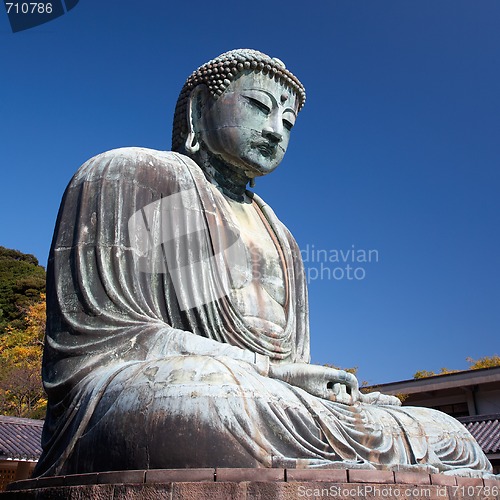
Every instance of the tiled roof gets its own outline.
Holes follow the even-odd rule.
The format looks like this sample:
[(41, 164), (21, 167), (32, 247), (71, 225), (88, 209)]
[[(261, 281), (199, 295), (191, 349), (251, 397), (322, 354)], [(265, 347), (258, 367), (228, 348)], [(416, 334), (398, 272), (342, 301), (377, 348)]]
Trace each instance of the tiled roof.
[(494, 414), (492, 415), (485, 415), (465, 417), (458, 418), (474, 437), (483, 450), (487, 454), (500, 453), (500, 414)]
[(37, 420), (4, 416), (0, 416), (0, 459), (25, 460), (30, 460), (37, 461), (41, 453), (41, 436), (43, 424), (43, 420)]

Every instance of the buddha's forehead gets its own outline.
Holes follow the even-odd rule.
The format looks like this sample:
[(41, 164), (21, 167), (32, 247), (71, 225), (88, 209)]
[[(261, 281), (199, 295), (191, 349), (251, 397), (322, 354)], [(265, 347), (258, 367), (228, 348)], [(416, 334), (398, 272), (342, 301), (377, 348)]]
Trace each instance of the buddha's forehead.
[(277, 103), (285, 104), (295, 110), (297, 110), (298, 104), (298, 97), (292, 88), (266, 74), (249, 71), (241, 74), (229, 84), (224, 93), (230, 93), (234, 92), (238, 93), (250, 90), (258, 90), (275, 97)]

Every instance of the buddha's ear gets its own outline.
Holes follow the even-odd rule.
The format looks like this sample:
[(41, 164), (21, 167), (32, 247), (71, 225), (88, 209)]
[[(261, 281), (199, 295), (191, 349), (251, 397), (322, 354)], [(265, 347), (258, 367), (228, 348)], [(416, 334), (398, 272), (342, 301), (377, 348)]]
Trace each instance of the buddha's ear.
[(192, 154), (196, 153), (200, 147), (200, 142), (196, 135), (196, 126), (194, 117), (199, 117), (200, 113), (201, 103), (206, 99), (209, 92), (206, 86), (202, 84), (195, 87), (190, 94), (187, 109), (188, 132), (185, 144), (185, 150)]

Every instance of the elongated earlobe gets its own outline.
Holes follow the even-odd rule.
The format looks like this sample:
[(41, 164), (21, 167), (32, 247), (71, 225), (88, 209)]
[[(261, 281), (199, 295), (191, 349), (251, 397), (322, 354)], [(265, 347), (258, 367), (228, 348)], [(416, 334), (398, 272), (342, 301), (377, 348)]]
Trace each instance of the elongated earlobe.
[(195, 88), (191, 93), (188, 104), (187, 108), (188, 118), (188, 132), (185, 144), (185, 150), (189, 153), (193, 154), (197, 152), (200, 148), (200, 144), (195, 131), (194, 127), (193, 116), (194, 106), (196, 106), (196, 102), (198, 94), (198, 88)]
[(185, 143), (185, 150), (190, 153), (193, 154), (197, 152), (199, 150), (200, 146), (195, 133), (191, 126)]

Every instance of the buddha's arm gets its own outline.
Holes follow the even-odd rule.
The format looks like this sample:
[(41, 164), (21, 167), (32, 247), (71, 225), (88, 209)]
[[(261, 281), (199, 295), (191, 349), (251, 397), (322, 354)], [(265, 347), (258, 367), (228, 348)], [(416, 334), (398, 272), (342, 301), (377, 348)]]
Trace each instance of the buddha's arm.
[(149, 357), (171, 355), (190, 355), (219, 356), (225, 356), (237, 360), (246, 362), (254, 366), (259, 375), (268, 376), (270, 363), (268, 357), (242, 348), (197, 335), (186, 331), (175, 329), (169, 329), (168, 333), (165, 337), (161, 336), (162, 341), (150, 350)]
[[(299, 387), (311, 394), (321, 398), (346, 404), (353, 404), (357, 401), (363, 401), (367, 395), (360, 394), (357, 378), (352, 374), (344, 371), (322, 366), (300, 363), (275, 364), (266, 356), (222, 342), (196, 335), (190, 332), (170, 328), (168, 334), (159, 336), (163, 340), (149, 351), (149, 357), (175, 355), (224, 356), (248, 363), (253, 366), (259, 374), (280, 380), (294, 386)], [(381, 404), (391, 404), (385, 402)]]
[(353, 374), (328, 367), (304, 363), (294, 363), (278, 364), (270, 363), (270, 359), (266, 356), (228, 344), (180, 330), (172, 329), (167, 337), (158, 348), (154, 348), (150, 351), (150, 355), (188, 355), (225, 356), (248, 363), (253, 366), (260, 375), (281, 380), (289, 384), (300, 388), (315, 396), (328, 400), (351, 405), (359, 401), (370, 404), (393, 405), (401, 405), (400, 400), (394, 396), (384, 395), (378, 392), (364, 394), (359, 391), (359, 384), (357, 379)]
[(175, 355), (224, 356), (248, 363), (261, 375), (281, 380), (289, 384), (300, 388), (315, 396), (332, 401), (347, 404), (353, 404), (359, 401), (382, 404), (397, 404), (387, 399), (392, 397), (374, 393), (370, 395), (360, 394), (358, 381), (354, 375), (344, 371), (322, 366), (305, 363), (297, 363), (277, 364), (271, 363), (268, 357), (242, 348), (177, 329), (170, 329), (167, 335), (159, 337), (163, 340), (150, 350), (149, 357)]

